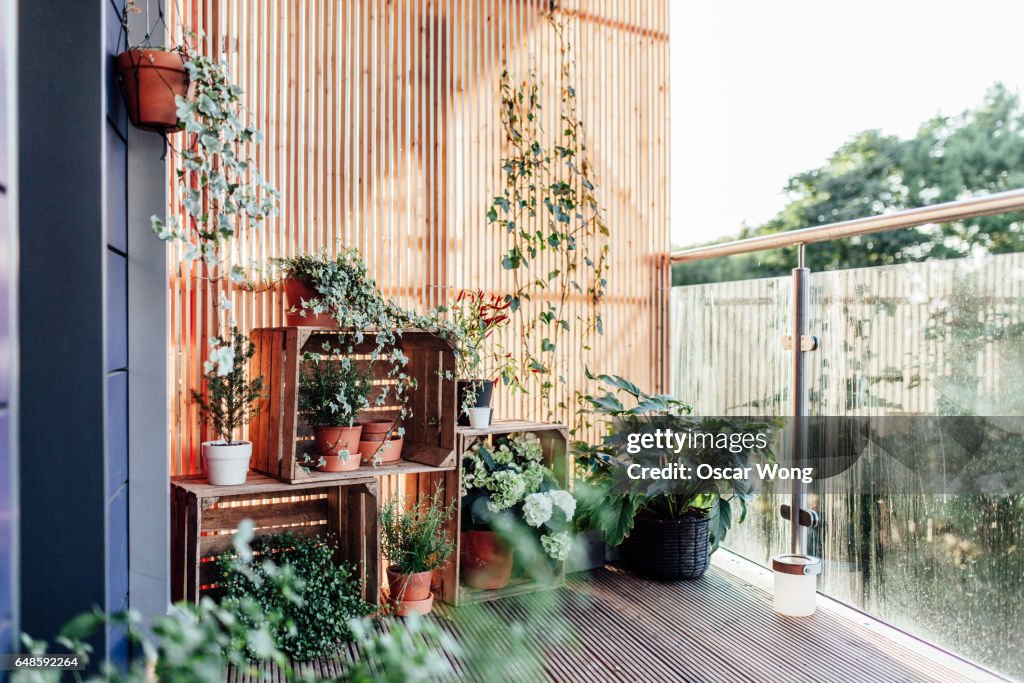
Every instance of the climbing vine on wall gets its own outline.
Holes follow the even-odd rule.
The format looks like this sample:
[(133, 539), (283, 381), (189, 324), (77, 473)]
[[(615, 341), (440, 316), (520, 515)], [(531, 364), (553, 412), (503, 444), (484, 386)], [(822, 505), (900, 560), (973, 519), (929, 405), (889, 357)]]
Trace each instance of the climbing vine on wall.
[[(580, 118), (573, 81), (576, 64), (563, 22), (551, 14), (548, 20), (558, 37), (560, 53), (558, 131), (550, 136), (543, 127), (544, 85), (533, 70), (519, 82), (506, 69), (501, 74), (500, 89), (504, 155), (500, 161), (504, 184), (487, 211), (488, 222), (508, 232), (511, 247), (501, 257), (501, 266), (512, 273), (513, 288), (506, 298), (517, 318), (522, 346), (519, 379), (523, 391), (534, 381), (550, 416), (558, 409), (568, 408), (564, 400), (548, 401), (556, 384), (565, 382), (566, 345), (575, 329), (583, 349), (590, 349), (593, 336), (604, 333), (600, 307), (607, 283), (609, 232), (598, 201), (594, 171), (587, 154), (584, 125)], [(569, 305), (579, 298), (581, 306)]]

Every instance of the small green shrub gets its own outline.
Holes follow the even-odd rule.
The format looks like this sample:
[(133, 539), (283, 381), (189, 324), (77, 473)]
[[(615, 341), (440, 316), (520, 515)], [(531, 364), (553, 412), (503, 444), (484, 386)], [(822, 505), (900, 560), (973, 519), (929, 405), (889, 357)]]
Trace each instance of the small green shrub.
[(455, 502), (446, 507), (443, 501), (443, 491), (439, 486), (433, 495), (408, 511), (402, 512), (406, 506), (406, 500), (391, 499), (383, 508), (380, 515), (380, 524), (382, 551), (400, 573), (409, 574), (430, 571), (443, 565), (455, 548), (447, 535), (446, 522), (455, 511)]
[[(372, 387), (369, 368), (362, 370), (339, 349), (332, 349), (325, 344), (327, 356), (308, 352), (304, 354), (298, 403), (299, 413), (308, 425), (316, 427), (349, 427), (354, 425), (359, 411), (368, 406), (368, 397)], [(331, 360), (332, 355), (339, 358)]]
[[(221, 583), (225, 592), (222, 605), (229, 610), (250, 600), (257, 604), (262, 614), (247, 625), (254, 628), (265, 620), (276, 625), (273, 635), (280, 650), (300, 661), (312, 659), (330, 649), (337, 643), (351, 640), (350, 620), (371, 614), (375, 609), (360, 598), (361, 586), (350, 567), (334, 563), (335, 543), (330, 539), (312, 539), (285, 533), (259, 538), (252, 543), (253, 558), (240, 558), (233, 553), (223, 555), (219, 560)], [(239, 619), (244, 622), (251, 619), (252, 611), (239, 611)]]

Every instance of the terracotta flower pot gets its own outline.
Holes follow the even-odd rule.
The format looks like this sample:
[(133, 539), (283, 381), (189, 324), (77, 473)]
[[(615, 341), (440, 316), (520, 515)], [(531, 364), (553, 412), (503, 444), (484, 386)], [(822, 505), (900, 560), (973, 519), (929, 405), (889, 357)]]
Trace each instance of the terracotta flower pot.
[(357, 425), (352, 427), (313, 427), (316, 454), (324, 459), (326, 463), (316, 469), (327, 472), (339, 472), (355, 470), (360, 466), (359, 448), (361, 427)]
[(120, 53), (116, 59), (116, 67), (130, 120), (134, 126), (144, 130), (159, 132), (173, 132), (178, 126), (176, 96), (186, 97), (189, 80), (181, 53), (155, 49), (133, 49)]
[(397, 424), (397, 419), (364, 419), (359, 421), (362, 427), (362, 440), (367, 441), (382, 441), (388, 433), (396, 428)]
[(510, 582), (513, 564), (513, 549), (493, 531), (467, 531), (462, 534), (460, 557), (460, 569), (463, 584), (473, 588), (491, 590), (505, 587)]
[(387, 599), (394, 610), (395, 617), (407, 617), (413, 615), (425, 616), (431, 612), (433, 601), (433, 594), (430, 594), (426, 599), (416, 601)]
[(389, 585), (389, 594), (393, 600), (402, 601), (415, 601), (427, 599), (431, 594), (431, 582), (433, 575), (433, 571), (428, 571), (409, 574), (404, 574), (396, 571), (394, 566), (389, 566), (386, 571)]
[[(326, 313), (316, 314), (308, 309), (303, 309), (302, 302), (320, 298), (319, 293), (298, 278), (288, 278), (284, 280), (285, 300), (285, 317), (287, 326), (334, 328), (338, 327), (337, 321), (330, 315)], [(295, 312), (291, 312), (294, 307)], [(301, 315), (304, 310), (305, 315)]]
[(372, 463), (375, 457), (379, 453), (380, 457), (379, 464), (398, 462), (401, 458), (401, 453), (405, 438), (394, 435), (388, 441), (374, 440), (365, 440), (361, 438), (359, 445), (359, 451), (361, 458), (364, 463)]

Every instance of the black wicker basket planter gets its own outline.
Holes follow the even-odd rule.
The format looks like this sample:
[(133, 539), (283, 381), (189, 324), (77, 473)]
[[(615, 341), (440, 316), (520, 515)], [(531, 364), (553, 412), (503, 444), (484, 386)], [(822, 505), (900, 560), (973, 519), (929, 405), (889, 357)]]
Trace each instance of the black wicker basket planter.
[(621, 552), (624, 563), (633, 573), (646, 578), (668, 581), (684, 579), (688, 580), (702, 577), (709, 565), (710, 548), (708, 532), (709, 521), (706, 517), (693, 515), (676, 520), (637, 518), (633, 530), (622, 543)]

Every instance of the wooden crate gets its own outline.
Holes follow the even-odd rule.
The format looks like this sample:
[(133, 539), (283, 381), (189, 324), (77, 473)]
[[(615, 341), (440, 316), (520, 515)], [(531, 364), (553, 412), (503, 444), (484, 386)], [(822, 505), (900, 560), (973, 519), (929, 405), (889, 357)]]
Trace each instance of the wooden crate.
[[(325, 342), (333, 348), (342, 346), (338, 336), (352, 332), (335, 329), (300, 327), (254, 329), (251, 338), (256, 347), (253, 374), (262, 374), (267, 390), (251, 423), (249, 437), (253, 444), (252, 469), (290, 483), (313, 481), (327, 482), (361, 477), (438, 471), (456, 467), (455, 449), (456, 393), (454, 380), (455, 358), (449, 343), (432, 333), (417, 329), (403, 330), (397, 345), (409, 359), (405, 372), (417, 381), (407, 404), (412, 414), (404, 419), (405, 439), (401, 462), (378, 466), (365, 465), (352, 472), (331, 473), (311, 470), (299, 464), (304, 454), (312, 452), (312, 429), (298, 416), (298, 394), (300, 370), (304, 352), (323, 353)], [(394, 380), (387, 379), (389, 363), (373, 363), (376, 389), (370, 398), (372, 404), (383, 387)], [(382, 417), (396, 417), (400, 408), (390, 395), (385, 405), (367, 411)], [(371, 341), (356, 346), (354, 353), (357, 362), (367, 363), (366, 356), (377, 346)], [(365, 339), (372, 340), (373, 332), (367, 330)]]
[(217, 576), (215, 557), (232, 547), (233, 532), (244, 518), (253, 520), (256, 536), (287, 532), (310, 537), (332, 534), (339, 542), (335, 561), (351, 563), (363, 583), (363, 598), (376, 605), (380, 587), (378, 520), (378, 481), (373, 476), (333, 483), (314, 482), (292, 485), (251, 472), (245, 484), (237, 486), (212, 486), (201, 476), (172, 477), (172, 545), (171, 550), (172, 600), (198, 601), (201, 595), (215, 592)]
[(459, 560), (461, 541), (461, 459), (474, 443), (482, 440), (493, 442), (496, 437), (513, 433), (529, 432), (537, 435), (542, 445), (545, 464), (550, 467), (557, 482), (567, 490), (569, 473), (568, 429), (565, 425), (516, 420), (498, 420), (486, 428), (457, 427), (456, 432), (456, 448), (458, 455), (458, 465), (455, 470), (446, 474), (446, 504), (456, 503), (456, 513), (449, 522), (450, 533), (457, 540), (452, 562), (445, 569), (442, 595), (445, 602), (457, 605), (479, 603), (564, 585), (565, 572), (564, 563), (557, 563), (555, 583), (541, 583), (525, 578), (514, 578), (508, 586), (495, 590), (481, 590), (463, 586), (460, 580)]

